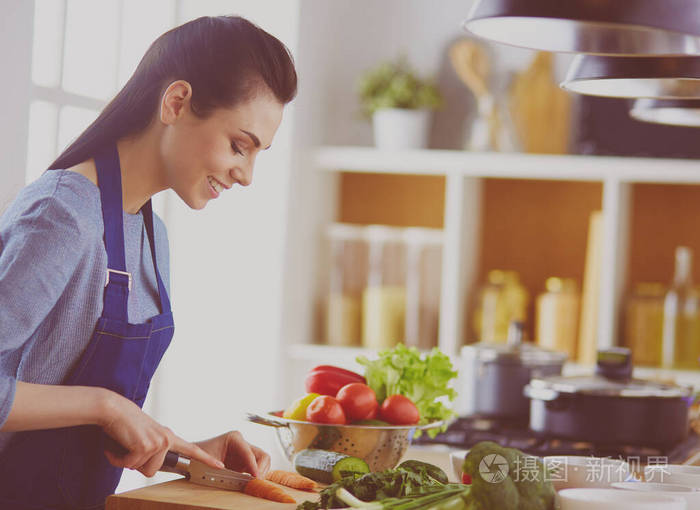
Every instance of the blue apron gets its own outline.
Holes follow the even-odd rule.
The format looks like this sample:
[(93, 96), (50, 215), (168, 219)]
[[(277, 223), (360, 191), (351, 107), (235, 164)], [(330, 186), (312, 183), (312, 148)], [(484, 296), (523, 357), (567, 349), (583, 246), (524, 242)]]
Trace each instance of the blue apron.
[[(132, 277), (126, 271), (125, 262), (121, 176), (116, 145), (95, 157), (104, 224), (104, 240), (108, 261), (103, 311), (85, 351), (65, 381), (65, 385), (99, 386), (112, 390), (142, 406), (146, 397), (152, 376), (172, 338), (174, 326), (168, 295), (157, 268), (152, 209), (150, 200), (143, 206), (142, 211), (157, 279), (161, 313), (142, 324), (129, 324), (127, 314), (127, 303)], [(113, 493), (118, 484), (123, 469), (111, 465), (103, 453), (111, 441), (100, 427), (93, 425), (16, 433), (0, 457), (0, 510), (95, 509), (103, 507), (107, 496)]]

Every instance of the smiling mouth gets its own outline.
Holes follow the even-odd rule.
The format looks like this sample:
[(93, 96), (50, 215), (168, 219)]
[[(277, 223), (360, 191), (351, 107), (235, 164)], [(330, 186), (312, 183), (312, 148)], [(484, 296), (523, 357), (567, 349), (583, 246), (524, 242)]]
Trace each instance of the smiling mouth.
[(209, 183), (216, 192), (219, 193), (227, 189), (224, 185), (209, 175), (207, 178)]

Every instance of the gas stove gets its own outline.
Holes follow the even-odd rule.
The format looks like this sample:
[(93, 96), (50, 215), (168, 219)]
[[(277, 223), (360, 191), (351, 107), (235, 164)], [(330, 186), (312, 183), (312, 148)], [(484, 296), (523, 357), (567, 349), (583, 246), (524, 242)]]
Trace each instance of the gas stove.
[(628, 461), (642, 464), (657, 463), (663, 458), (667, 464), (682, 464), (700, 449), (700, 436), (691, 431), (686, 439), (681, 442), (666, 448), (648, 447), (636, 445), (602, 444), (543, 436), (531, 430), (521, 422), (489, 419), (477, 417), (459, 417), (448, 427), (447, 431), (431, 438), (426, 434), (413, 440), (413, 444), (440, 444), (461, 449), (468, 449), (480, 441), (493, 441), (505, 447), (513, 447), (535, 456), (559, 456), (570, 455), (621, 458)]

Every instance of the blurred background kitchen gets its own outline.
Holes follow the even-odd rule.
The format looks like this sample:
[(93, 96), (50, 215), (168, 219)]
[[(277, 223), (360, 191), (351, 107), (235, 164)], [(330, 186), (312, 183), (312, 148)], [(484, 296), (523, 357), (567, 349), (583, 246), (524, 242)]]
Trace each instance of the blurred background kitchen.
[[(629, 116), (635, 100), (580, 96), (559, 88), (574, 57), (499, 45), (474, 38), (462, 29), (471, 0), (66, 0), (3, 0), (0, 27), (5, 103), (0, 130), (0, 211), (85, 127), (128, 78), (149, 43), (167, 29), (201, 15), (240, 14), (282, 39), (292, 51), (298, 67), (299, 95), (286, 114), (271, 150), (259, 157), (253, 185), (194, 214), (170, 191), (158, 196), (155, 204), (170, 233), (173, 307), (177, 323), (175, 339), (155, 379), (146, 409), (157, 419), (192, 441), (235, 428), (266, 449), (277, 448), (269, 431), (244, 422), (244, 411), (280, 409), (302, 392), (303, 373), (311, 366), (328, 362), (354, 368), (354, 356), (403, 342), (425, 350), (436, 346), (458, 359), (462, 346), (480, 341), (505, 344), (511, 321), (523, 322), (523, 340), (569, 355), (565, 374), (588, 369), (599, 347), (629, 346), (638, 374), (700, 385), (700, 290), (692, 276), (696, 253), (700, 253), (700, 169), (694, 160), (700, 155), (697, 128), (636, 121)], [(140, 475), (125, 476), (120, 490), (144, 483)]]

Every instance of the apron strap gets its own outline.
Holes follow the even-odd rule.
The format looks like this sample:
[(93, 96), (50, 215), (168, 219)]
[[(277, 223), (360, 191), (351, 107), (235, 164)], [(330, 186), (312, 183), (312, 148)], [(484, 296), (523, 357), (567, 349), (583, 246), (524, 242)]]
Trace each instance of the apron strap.
[[(107, 254), (107, 270), (104, 300), (103, 316), (128, 322), (127, 304), (132, 282), (131, 274), (126, 271), (125, 260), (121, 172), (117, 148), (115, 144), (95, 157), (102, 207), (104, 230), (104, 242)], [(150, 247), (157, 283), (160, 302), (161, 313), (169, 312), (171, 307), (168, 295), (158, 270), (151, 199), (141, 209)]]
[(103, 316), (114, 319), (128, 321), (127, 310), (128, 295), (131, 285), (131, 275), (126, 272), (125, 262), (123, 216), (122, 193), (120, 166), (116, 143), (95, 156), (95, 162), (101, 199), (104, 228), (104, 240), (107, 256), (107, 265), (106, 284), (104, 294)]
[(166, 290), (160, 275), (160, 272), (157, 265), (155, 239), (153, 223), (152, 201), (149, 199), (146, 204), (142, 207), (142, 212), (147, 233), (153, 262), (155, 271), (160, 299), (161, 313), (165, 313), (170, 311), (171, 307), (170, 301)]

